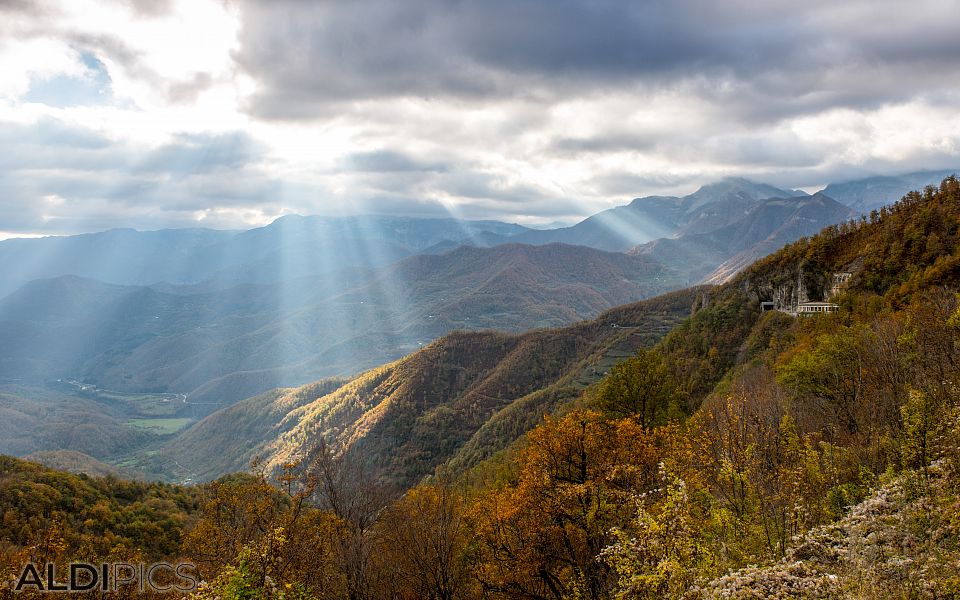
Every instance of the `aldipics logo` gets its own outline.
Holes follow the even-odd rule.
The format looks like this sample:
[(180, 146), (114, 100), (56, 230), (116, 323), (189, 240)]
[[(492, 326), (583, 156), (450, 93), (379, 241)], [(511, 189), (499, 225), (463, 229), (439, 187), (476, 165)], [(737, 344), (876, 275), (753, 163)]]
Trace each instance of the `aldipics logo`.
[(197, 589), (199, 579), (196, 566), (190, 563), (177, 563), (133, 564), (120, 562), (95, 565), (87, 563), (71, 563), (60, 569), (53, 563), (38, 565), (29, 563), (24, 566), (13, 586), (13, 592), (31, 591), (46, 592), (81, 592), (94, 591), (113, 592), (124, 590), (144, 592), (148, 591), (188, 593)]

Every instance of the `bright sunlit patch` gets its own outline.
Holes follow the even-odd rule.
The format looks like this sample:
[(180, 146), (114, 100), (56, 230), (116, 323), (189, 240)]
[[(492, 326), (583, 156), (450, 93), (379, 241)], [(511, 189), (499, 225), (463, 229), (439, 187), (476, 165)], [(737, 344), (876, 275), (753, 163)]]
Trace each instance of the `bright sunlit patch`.
[[(82, 0), (64, 4), (46, 16), (43, 30), (36, 22), (19, 24), (25, 29), (37, 29), (49, 33), (11, 40), (0, 44), (0, 96), (14, 101), (2, 113), (30, 111), (32, 118), (52, 116), (109, 132), (112, 137), (156, 144), (180, 131), (225, 130), (244, 126), (248, 120), (239, 112), (240, 96), (254, 89), (250, 79), (237, 72), (231, 54), (236, 48), (239, 19), (236, 6), (212, 0), (181, 1), (171, 5), (172, 11), (145, 16), (122, 4)], [(12, 119), (13, 115), (0, 113), (0, 118)]]
[(42, 197), (41, 200), (42, 204), (46, 207), (51, 208), (62, 206), (64, 203), (64, 199), (60, 196), (56, 194), (49, 194)]
[[(64, 21), (95, 39), (98, 35), (110, 40), (115, 32), (122, 31), (123, 37), (111, 43), (102, 43), (96, 48), (91, 48), (109, 67), (116, 95), (130, 99), (139, 107), (146, 109), (162, 108), (171, 95), (171, 87), (203, 84), (203, 74), (213, 78), (225, 77), (232, 67), (231, 50), (235, 46), (238, 23), (235, 12), (224, 3), (201, 0), (174, 2), (171, 11), (145, 17), (119, 4), (98, 2), (94, 0), (82, 0), (68, 4)], [(197, 73), (201, 75), (201, 81), (196, 80)]]
[(249, 209), (243, 208), (221, 207), (212, 208), (193, 212), (192, 216), (197, 226), (224, 229), (243, 227), (255, 227), (267, 225), (287, 213), (281, 208), (272, 207), (254, 208)]
[(0, 97), (15, 99), (28, 92), (33, 81), (44, 81), (59, 76), (82, 78), (86, 72), (86, 68), (80, 59), (79, 54), (61, 41), (56, 39), (35, 38), (23, 40), (0, 42)]
[(31, 239), (36, 239), (46, 237), (53, 237), (48, 234), (42, 233), (16, 232), (0, 231), (0, 241), (10, 239), (16, 239), (20, 238)]

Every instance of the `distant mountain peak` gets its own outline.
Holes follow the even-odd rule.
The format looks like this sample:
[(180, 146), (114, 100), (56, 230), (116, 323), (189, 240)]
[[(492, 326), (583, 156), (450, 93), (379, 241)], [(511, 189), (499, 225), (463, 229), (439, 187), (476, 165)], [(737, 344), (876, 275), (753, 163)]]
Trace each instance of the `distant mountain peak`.
[(741, 187), (752, 187), (760, 185), (767, 185), (765, 184), (759, 183), (740, 176), (726, 176), (721, 179), (719, 183), (723, 183)]
[(823, 190), (828, 196), (857, 211), (863, 213), (894, 203), (909, 191), (922, 189), (928, 185), (937, 185), (948, 176), (958, 173), (960, 169), (935, 171), (923, 171), (894, 175), (880, 175), (854, 180), (831, 183)]
[(644, 196), (635, 198), (626, 206), (635, 208), (645, 203), (657, 201), (679, 203), (683, 200), (679, 197), (671, 196)]
[(773, 197), (790, 197), (793, 193), (768, 184), (755, 182), (742, 177), (725, 177), (719, 181), (701, 186), (697, 191), (687, 197), (692, 198), (710, 198), (732, 194), (742, 193), (754, 199), (763, 199)]

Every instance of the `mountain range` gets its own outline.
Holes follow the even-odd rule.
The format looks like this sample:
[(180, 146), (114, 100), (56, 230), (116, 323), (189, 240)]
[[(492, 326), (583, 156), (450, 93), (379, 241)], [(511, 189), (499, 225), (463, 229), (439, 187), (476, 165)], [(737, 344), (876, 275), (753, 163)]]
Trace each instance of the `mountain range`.
[(497, 222), (381, 216), (343, 217), (305, 217), (293, 215), (279, 218), (267, 226), (244, 231), (222, 231), (206, 229), (178, 229), (142, 232), (130, 229), (118, 229), (76, 236), (12, 239), (0, 242), (0, 298), (31, 280), (73, 275), (120, 285), (150, 285), (162, 282), (179, 285), (214, 281), (268, 283), (308, 276), (320, 277), (339, 271), (380, 267), (421, 252), (439, 243), (499, 240), (526, 231), (522, 226)]
[(923, 171), (897, 175), (877, 176), (829, 184), (822, 190), (824, 194), (836, 200), (861, 214), (865, 214), (895, 202), (911, 190), (921, 190), (928, 186), (937, 186), (944, 178), (957, 173), (957, 169), (949, 170)]
[(71, 276), (32, 282), (0, 301), (0, 334), (7, 342), (0, 350), (0, 377), (42, 381), (55, 378), (76, 379), (114, 390), (187, 393), (195, 403), (227, 403), (279, 385), (323, 376), (348, 374), (393, 360), (454, 329), (521, 331), (533, 327), (555, 327), (595, 315), (611, 307), (678, 287), (678, 282), (658, 264), (646, 258), (557, 244), (540, 247), (509, 245), (488, 249), (463, 247), (447, 254), (414, 256), (362, 279), (350, 279), (349, 283), (301, 279), (282, 286), (244, 283), (216, 290), (114, 285)]
[[(856, 218), (881, 185), (884, 195), (931, 182), (940, 173), (931, 172), (834, 184), (813, 195), (734, 178), (708, 185), (685, 197), (642, 197), (566, 228), (539, 231), (501, 222), (374, 216), (352, 217), (284, 217), (264, 227), (241, 232), (199, 229), (144, 232), (117, 230), (71, 237), (5, 240), (0, 247), (0, 375), (13, 421), (32, 432), (39, 423), (16, 406), (39, 402), (49, 411), (65, 398), (78, 397), (75, 405), (98, 434), (115, 430), (118, 444), (96, 458), (107, 458), (154, 442), (230, 404), (281, 387), (295, 386), (326, 377), (349, 377), (399, 359), (454, 331), (519, 333), (538, 328), (563, 328), (621, 306), (699, 282), (724, 283), (755, 260), (824, 227)], [(19, 435), (16, 427), (0, 437), (0, 451), (88, 450), (58, 443), (57, 437)], [(140, 395), (166, 405), (144, 409), (128, 398)], [(56, 419), (69, 418), (58, 408)]]
[(655, 196), (634, 199), (630, 204), (610, 209), (594, 215), (571, 227), (549, 230), (534, 230), (518, 234), (513, 239), (522, 243), (541, 244), (556, 242), (588, 246), (615, 252), (624, 252), (638, 245), (662, 238), (670, 238), (686, 234), (702, 233), (720, 228), (734, 221), (758, 201), (769, 198), (795, 196), (796, 193), (738, 178), (730, 178), (720, 182), (704, 186), (692, 194), (683, 197)]
[[(393, 362), (347, 377), (333, 377), (259, 393), (198, 420), (178, 418), (186, 396), (115, 392), (68, 379), (44, 390), (6, 382), (0, 388), (0, 433), (25, 453), (35, 439), (49, 446), (27, 454), (29, 460), (85, 474), (76, 476), (0, 455), (6, 571), (53, 546), (61, 558), (147, 560), (195, 559), (220, 597), (281, 589), (312, 597), (328, 592), (347, 597), (358, 572), (371, 597), (395, 597), (400, 585), (416, 591), (409, 597), (484, 597), (491, 588), (505, 596), (567, 597), (587, 588), (593, 598), (618, 596), (791, 597), (804, 590), (840, 597), (904, 597), (923, 587), (947, 598), (956, 586), (959, 468), (956, 381), (960, 372), (957, 287), (960, 283), (960, 182), (951, 176), (938, 187), (910, 193), (888, 209), (822, 229), (748, 265), (725, 283), (692, 287), (607, 310), (592, 320), (522, 333), (456, 330)], [(534, 264), (541, 251), (553, 262), (574, 259), (563, 243), (540, 247), (506, 244), (501, 251)], [(450, 255), (456, 264), (500, 248), (470, 248), (406, 259), (431, 272)], [(456, 594), (429, 588), (440, 564), (456, 563)], [(831, 310), (815, 314), (791, 313), (783, 298), (829, 300)], [(55, 298), (43, 307), (53, 322), (73, 314)], [(763, 203), (759, 211), (796, 203), (787, 198)], [(115, 303), (128, 288), (112, 286)], [(179, 485), (136, 480), (177, 479)], [(85, 307), (97, 296), (78, 293)], [(415, 288), (424, 277), (407, 274)]]
[(809, 196), (764, 199), (746, 208), (740, 218), (720, 228), (701, 233), (687, 233), (674, 238), (663, 238), (631, 249), (630, 254), (648, 257), (677, 272), (684, 273), (690, 282), (723, 283), (752, 262), (775, 251), (789, 242), (817, 233), (827, 224), (843, 222), (856, 216), (853, 211), (822, 193)]
[[(442, 470), (461, 474), (509, 447), (548, 415), (589, 401), (591, 386), (601, 380), (615, 364), (653, 345), (669, 360), (686, 410), (694, 412), (724, 379), (778, 345), (775, 332), (791, 326), (796, 320), (779, 311), (762, 312), (761, 301), (797, 293), (800, 285), (815, 299), (827, 299), (834, 272), (851, 274), (839, 302), (851, 312), (859, 309), (851, 297), (927, 293), (935, 287), (957, 284), (956, 244), (936, 248), (926, 239), (956, 240), (957, 206), (938, 207), (935, 197), (923, 199), (918, 195), (903, 204), (893, 218), (832, 227), (754, 262), (726, 284), (688, 288), (606, 311), (597, 318), (565, 327), (512, 334), (488, 331), (450, 333), (413, 354), (350, 379), (323, 380), (297, 388), (276, 389), (214, 413), (134, 462), (152, 477), (207, 479), (244, 468), (255, 456), (271, 471), (302, 458), (321, 441), (360, 461), (372, 476), (407, 488)], [(908, 238), (907, 231), (914, 231), (908, 248), (897, 248), (893, 241)], [(930, 236), (915, 233), (919, 223), (926, 223)], [(903, 268), (907, 263), (926, 267), (910, 271)]]

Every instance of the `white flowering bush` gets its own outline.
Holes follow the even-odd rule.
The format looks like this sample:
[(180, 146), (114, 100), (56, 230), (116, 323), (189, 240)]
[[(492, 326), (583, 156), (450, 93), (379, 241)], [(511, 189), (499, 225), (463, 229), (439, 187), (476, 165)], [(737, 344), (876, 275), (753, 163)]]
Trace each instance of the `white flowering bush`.
[(669, 474), (661, 463), (660, 474), (664, 482), (663, 486), (637, 498), (637, 511), (629, 530), (615, 529), (611, 532), (617, 541), (605, 549), (600, 557), (614, 569), (617, 579), (614, 597), (618, 599), (653, 599), (682, 598), (697, 578), (710, 573), (716, 560), (703, 538), (703, 533), (696, 520), (694, 509), (683, 480)]
[[(837, 523), (820, 527), (794, 540), (794, 545), (782, 561), (766, 567), (751, 567), (731, 572), (689, 592), (689, 598), (743, 599), (754, 598), (793, 598), (816, 599), (839, 598), (960, 598), (960, 515), (955, 488), (957, 481), (939, 461), (928, 468), (927, 486), (919, 486), (915, 480), (922, 476), (917, 473), (910, 473), (879, 489), (868, 499), (852, 508), (849, 514)], [(917, 496), (917, 489), (926, 490)]]

